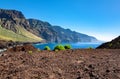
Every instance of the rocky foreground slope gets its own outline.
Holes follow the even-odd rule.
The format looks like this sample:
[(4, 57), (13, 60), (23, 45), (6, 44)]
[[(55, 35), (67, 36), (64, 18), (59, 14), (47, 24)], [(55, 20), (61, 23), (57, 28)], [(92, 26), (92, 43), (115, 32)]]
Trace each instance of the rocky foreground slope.
[(0, 59), (0, 79), (120, 79), (120, 49), (86, 49), (68, 50), (55, 52), (53, 51), (41, 51), (37, 50), (33, 47), (29, 45), (25, 45), (27, 46), (21, 46), (10, 49), (4, 53), (1, 54)]

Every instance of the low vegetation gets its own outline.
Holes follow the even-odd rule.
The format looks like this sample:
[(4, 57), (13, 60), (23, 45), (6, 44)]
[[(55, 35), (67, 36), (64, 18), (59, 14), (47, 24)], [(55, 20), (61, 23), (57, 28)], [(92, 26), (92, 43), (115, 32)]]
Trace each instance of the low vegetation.
[[(53, 51), (57, 51), (69, 49), (72, 49), (71, 45), (67, 44), (69, 45), (64, 45), (60, 44), (56, 46), (55, 46), (53, 50)], [(45, 46), (44, 49), (45, 50), (51, 50), (49, 46)]]
[(94, 49), (92, 47), (88, 47), (87, 49)]
[(32, 51), (28, 51), (29, 54), (32, 54), (34, 52)]
[(51, 50), (49, 46), (45, 46), (44, 50)]
[(69, 45), (65, 45), (64, 48), (67, 49), (71, 49), (72, 48), (71, 45), (67, 44)]
[(54, 49), (54, 51), (65, 50), (64, 46), (60, 44), (61, 45), (57, 45)]

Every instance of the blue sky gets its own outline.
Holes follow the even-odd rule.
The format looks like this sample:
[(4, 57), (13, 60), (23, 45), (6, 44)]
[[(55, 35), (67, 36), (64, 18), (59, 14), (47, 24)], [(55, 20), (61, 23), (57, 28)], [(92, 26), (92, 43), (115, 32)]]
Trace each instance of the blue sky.
[(22, 11), (26, 18), (32, 18), (39, 19), (45, 21), (47, 21), (53, 25), (57, 25), (61, 26), (65, 28), (69, 28), (72, 30), (82, 33), (94, 36), (99, 39), (102, 40), (107, 41), (111, 40), (116, 37), (120, 35), (120, 0), (1, 0), (0, 3), (0, 8), (7, 9), (13, 9), (17, 10)]

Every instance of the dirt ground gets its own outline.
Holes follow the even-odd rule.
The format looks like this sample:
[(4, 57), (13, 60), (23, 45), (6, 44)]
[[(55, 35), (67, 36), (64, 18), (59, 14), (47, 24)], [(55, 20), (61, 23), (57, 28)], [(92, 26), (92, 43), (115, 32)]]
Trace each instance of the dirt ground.
[(120, 49), (77, 49), (75, 50), (68, 50), (56, 52), (52, 51), (30, 51), (15, 51), (17, 52), (12, 51), (8, 51), (0, 55), (0, 79), (120, 79)]

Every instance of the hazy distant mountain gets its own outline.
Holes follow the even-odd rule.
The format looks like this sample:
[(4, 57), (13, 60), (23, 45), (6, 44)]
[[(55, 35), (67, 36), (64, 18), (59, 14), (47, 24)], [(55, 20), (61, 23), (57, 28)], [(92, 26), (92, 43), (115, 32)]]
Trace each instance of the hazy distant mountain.
[(57, 32), (57, 37), (58, 35), (60, 39), (61, 37), (61, 42), (97, 42), (98, 41), (95, 37), (89, 36), (85, 34), (80, 33), (73, 31), (72, 31), (69, 29), (65, 29), (59, 26), (55, 26), (51, 27)]
[(113, 40), (109, 42), (107, 42), (98, 47), (99, 48), (114, 49), (120, 49), (120, 36), (118, 37)]
[(29, 23), (25, 18), (23, 14), (19, 11), (13, 10), (0, 9), (0, 40), (10, 40), (15, 41), (30, 42), (40, 42), (42, 39), (39, 37), (35, 35), (28, 31), (31, 29), (29, 29), (30, 27)]
[(47, 22), (39, 21), (41, 20), (32, 19), (28, 19), (30, 25), (33, 30), (34, 30), (33, 33), (38, 35), (42, 37), (44, 40), (45, 38), (47, 42), (94, 42), (99, 41), (94, 37), (90, 36), (80, 33), (73, 31), (72, 31), (69, 29), (65, 29), (59, 26), (53, 26)]

